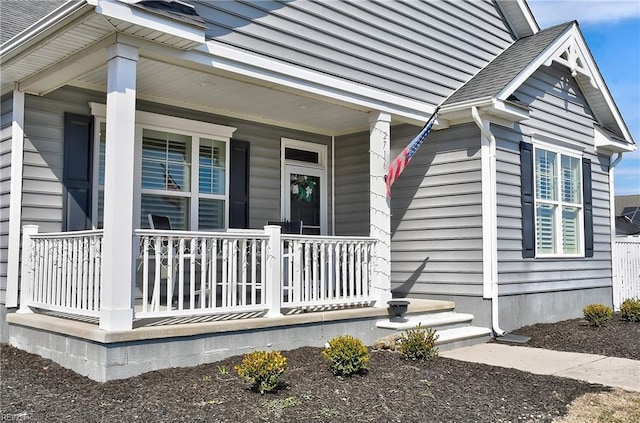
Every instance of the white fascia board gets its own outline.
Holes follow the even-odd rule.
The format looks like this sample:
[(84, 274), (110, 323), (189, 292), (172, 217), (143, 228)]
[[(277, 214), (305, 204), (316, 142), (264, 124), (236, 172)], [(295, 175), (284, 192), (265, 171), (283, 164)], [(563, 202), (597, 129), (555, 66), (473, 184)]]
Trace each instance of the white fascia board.
[(66, 26), (76, 17), (82, 16), (94, 8), (85, 1), (79, 1), (77, 2), (67, 2), (44, 17), (3, 44), (0, 50), (0, 61), (4, 64), (30, 47), (40, 43), (50, 37), (53, 33)]
[(530, 116), (528, 111), (522, 108), (494, 98), (487, 98), (472, 100), (458, 103), (439, 109), (438, 118), (443, 120), (443, 129), (454, 122), (457, 123), (469, 122), (473, 120), (472, 113), (472, 108), (476, 107), (484, 119), (503, 126), (512, 127), (514, 122), (518, 122), (528, 119)]
[(589, 49), (580, 30), (574, 24), (574, 35), (580, 58), (589, 71), (591, 79), (594, 80), (599, 88), (598, 90), (603, 97), (607, 105), (626, 140), (630, 143), (635, 145), (633, 139), (613, 99)]
[(540, 30), (530, 9), (524, 0), (498, 0), (495, 2), (507, 21), (507, 23), (512, 30), (515, 36), (519, 39), (536, 33)]
[(594, 125), (594, 144), (597, 151), (605, 150), (611, 153), (615, 153), (632, 152), (637, 149), (637, 145), (627, 143), (612, 137), (596, 125)]
[(571, 41), (572, 33), (569, 29), (567, 31), (556, 39), (557, 40), (549, 45), (528, 65), (497, 94), (496, 98), (505, 102), (510, 95), (511, 95), (536, 71), (543, 65), (550, 65), (552, 60), (564, 52)]
[(178, 37), (192, 42), (201, 44), (205, 42), (205, 33), (203, 28), (148, 12), (142, 9), (135, 8), (117, 0), (94, 0), (96, 5), (96, 13), (100, 14), (108, 18), (113, 18), (148, 28)]
[(246, 52), (212, 41), (208, 40), (206, 44), (195, 49), (208, 55), (214, 59), (208, 63), (218, 69), (270, 82), (272, 88), (279, 86), (288, 87), (371, 109), (402, 116), (406, 118), (422, 121), (426, 121), (436, 109), (431, 105), (401, 96), (388, 93), (344, 80), (301, 68)]

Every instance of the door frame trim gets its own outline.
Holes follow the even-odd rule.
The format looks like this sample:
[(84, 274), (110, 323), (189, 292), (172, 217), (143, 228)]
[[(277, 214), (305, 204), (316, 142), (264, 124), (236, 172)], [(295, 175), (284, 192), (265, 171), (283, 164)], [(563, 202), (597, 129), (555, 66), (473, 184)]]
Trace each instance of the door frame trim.
[[(320, 189), (321, 193), (320, 206), (320, 233), (327, 236), (328, 230), (328, 217), (327, 205), (328, 201), (327, 182), (327, 146), (320, 144), (286, 138), (281, 138), (281, 218), (283, 221), (288, 219), (287, 212), (289, 211), (288, 204), (289, 197), (288, 168), (293, 167), (297, 169), (313, 171), (320, 177)], [(307, 162), (285, 159), (285, 148), (293, 148), (318, 153), (318, 164)]]

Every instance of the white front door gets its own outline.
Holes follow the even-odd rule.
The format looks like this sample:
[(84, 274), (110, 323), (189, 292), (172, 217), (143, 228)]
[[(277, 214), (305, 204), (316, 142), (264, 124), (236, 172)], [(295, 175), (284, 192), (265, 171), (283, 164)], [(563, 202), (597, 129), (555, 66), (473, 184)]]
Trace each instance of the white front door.
[(283, 200), (283, 217), (289, 221), (303, 221), (303, 234), (316, 235), (327, 234), (327, 203), (326, 170), (321, 168), (289, 164), (285, 164), (285, 170), (282, 196)]

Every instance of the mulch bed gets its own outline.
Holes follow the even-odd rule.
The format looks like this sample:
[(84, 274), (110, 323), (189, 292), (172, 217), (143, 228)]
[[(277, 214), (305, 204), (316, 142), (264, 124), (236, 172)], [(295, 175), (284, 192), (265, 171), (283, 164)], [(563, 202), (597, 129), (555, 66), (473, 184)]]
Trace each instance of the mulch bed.
[(585, 393), (602, 391), (608, 389), (573, 380), (532, 374), (515, 370), (457, 361), (440, 357), (427, 363), (405, 361), (398, 352), (372, 352), (367, 374), (345, 378), (332, 376), (321, 354), (321, 349), (308, 347), (282, 352), (288, 358), (288, 370), (282, 378), (283, 386), (277, 393), (261, 395), (252, 391), (238, 377), (233, 368), (242, 358), (234, 357), (220, 362), (191, 368), (177, 368), (151, 372), (137, 377), (100, 384), (78, 375), (47, 360), (3, 344), (1, 348), (0, 413), (5, 420), (40, 422), (104, 422), (108, 421), (175, 422), (514, 422), (548, 422), (566, 413), (568, 403)]
[(620, 318), (619, 313), (614, 313), (613, 318), (603, 326), (598, 328), (591, 327), (585, 319), (573, 319), (551, 324), (537, 324), (521, 328), (512, 332), (516, 334), (530, 336), (531, 340), (525, 344), (512, 344), (563, 351), (586, 353), (640, 360), (640, 323), (626, 321)]

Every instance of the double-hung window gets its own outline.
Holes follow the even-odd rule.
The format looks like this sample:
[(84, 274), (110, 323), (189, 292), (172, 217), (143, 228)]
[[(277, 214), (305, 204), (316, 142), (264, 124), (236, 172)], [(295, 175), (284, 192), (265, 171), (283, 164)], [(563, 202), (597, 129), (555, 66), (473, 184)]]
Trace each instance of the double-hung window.
[[(131, 181), (138, 187), (139, 199), (134, 215), (139, 219), (139, 228), (149, 228), (148, 214), (168, 216), (174, 230), (204, 230), (225, 228), (228, 224), (229, 195), (228, 191), (229, 169), (229, 139), (235, 128), (142, 112), (136, 112), (137, 173), (136, 181)], [(94, 220), (98, 228), (102, 227), (104, 188), (105, 129), (104, 118), (97, 115), (97, 167), (96, 189), (98, 195), (94, 203)], [(94, 105), (94, 109), (101, 110), (100, 105)]]
[(583, 254), (583, 209), (582, 163), (580, 157), (540, 147), (534, 147), (535, 219), (536, 256), (554, 255), (579, 256)]

